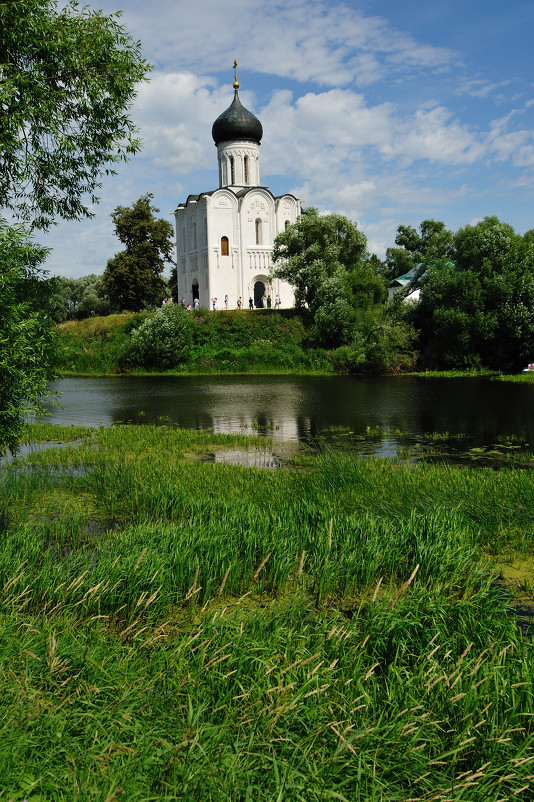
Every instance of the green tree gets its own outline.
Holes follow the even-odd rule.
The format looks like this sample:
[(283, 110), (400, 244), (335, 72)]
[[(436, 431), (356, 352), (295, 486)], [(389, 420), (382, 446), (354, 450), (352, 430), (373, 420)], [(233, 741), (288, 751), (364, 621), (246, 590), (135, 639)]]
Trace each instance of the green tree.
[(297, 222), (276, 237), (273, 252), (274, 276), (289, 282), (294, 287), (296, 308), (308, 306), (314, 318), (312, 337), (316, 344), (326, 347), (336, 347), (351, 342), (359, 314), (382, 303), (385, 297), (385, 284), (368, 260), (366, 237), (356, 225), (343, 216), (335, 214), (320, 216), (316, 209), (310, 208), (303, 213)]
[[(113, 173), (116, 164), (129, 158), (139, 147), (136, 130), (128, 115), (138, 81), (143, 80), (148, 68), (140, 53), (140, 48), (117, 22), (116, 15), (108, 16), (71, 2), (61, 7), (53, 0), (14, 0), (0, 4), (0, 206), (33, 229), (47, 229), (57, 217), (72, 219), (91, 216), (90, 205), (96, 201), (102, 174)], [(36, 311), (37, 302), (44, 304), (49, 287), (38, 268), (46, 252), (32, 243), (27, 232), (0, 220), (0, 451), (14, 447), (26, 410), (37, 404), (45, 386), (51, 360), (52, 337), (47, 328), (52, 323)]]
[(157, 310), (155, 314), (144, 321), (131, 333), (122, 361), (125, 366), (141, 366), (147, 369), (161, 369), (165, 370), (175, 366), (185, 359), (189, 353), (192, 341), (192, 332), (193, 322), (192, 313), (187, 311), (179, 304), (170, 303)]
[(146, 74), (148, 66), (141, 55), (139, 42), (134, 42), (117, 20), (118, 14), (108, 16), (71, 1), (62, 8), (53, 0), (13, 0), (0, 3), (0, 177), (0, 206), (37, 228), (48, 228), (57, 216), (70, 220), (93, 216), (89, 206), (96, 201), (102, 172), (113, 173), (117, 163), (126, 160), (140, 148), (136, 129), (128, 115), (138, 83)]
[(176, 304), (179, 300), (178, 293), (177, 266), (176, 262), (172, 265), (170, 276), (167, 281), (167, 289), (166, 291), (167, 297), (171, 297)]
[(48, 249), (37, 247), (22, 228), (8, 226), (0, 220), (0, 331), (0, 455), (7, 449), (15, 451), (25, 416), (31, 412), (38, 412), (42, 410), (40, 399), (46, 391), (46, 383), (53, 373), (53, 336), (49, 319), (39, 308), (39, 298), (35, 295), (36, 282), (39, 276), (39, 267), (46, 257)]
[(453, 239), (453, 233), (446, 229), (444, 222), (427, 219), (420, 224), (419, 233), (412, 226), (399, 225), (395, 241), (397, 248), (387, 248), (386, 255), (386, 267), (383, 276), (389, 281), (413, 271), (416, 275), (416, 280), (424, 273), (427, 267), (437, 262), (445, 261), (450, 257)]
[(495, 216), (485, 218), (475, 225), (468, 225), (458, 230), (454, 236), (453, 259), (456, 266), (462, 270), (471, 270), (484, 278), (496, 273), (516, 272), (519, 268), (526, 251), (526, 240), (514, 231), (512, 226), (502, 222)]
[(58, 323), (74, 319), (82, 319), (93, 316), (110, 314), (111, 307), (102, 276), (92, 274), (78, 278), (56, 277), (48, 279), (47, 283), (50, 288), (50, 296), (46, 305), (47, 310), (54, 321)]
[(454, 235), (450, 261), (431, 265), (421, 283), (420, 303), (410, 309), (411, 319), (420, 332), (420, 345), (425, 366), (440, 368), (482, 367), (501, 370), (517, 370), (525, 360), (531, 361), (534, 350), (534, 247), (528, 235), (518, 235), (511, 226), (500, 221), (495, 217), (486, 217), (482, 222), (459, 229)]
[(139, 311), (148, 307), (158, 306), (163, 299), (166, 284), (161, 275), (166, 262), (173, 262), (173, 226), (166, 220), (153, 217), (159, 210), (151, 205), (152, 194), (148, 193), (137, 200), (132, 207), (118, 206), (111, 215), (114, 223), (117, 237), (127, 247), (108, 261), (103, 277), (105, 286), (113, 307), (119, 310)]

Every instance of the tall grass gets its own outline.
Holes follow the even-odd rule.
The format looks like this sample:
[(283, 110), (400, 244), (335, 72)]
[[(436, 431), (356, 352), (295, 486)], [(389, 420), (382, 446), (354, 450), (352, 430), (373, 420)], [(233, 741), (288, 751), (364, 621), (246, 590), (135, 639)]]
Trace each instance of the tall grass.
[(534, 760), (532, 719), (533, 641), (510, 597), (495, 581), (499, 572), (486, 554), (504, 547), (532, 555), (534, 477), (530, 473), (366, 460), (330, 451), (309, 455), (305, 468), (286, 468), (275, 472), (188, 460), (186, 456), (233, 445), (244, 447), (246, 440), (160, 427), (121, 427), (93, 431), (66, 448), (35, 453), (2, 469), (0, 476), (0, 686), (4, 707), (0, 722), (0, 773), (5, 799), (262, 800), (495, 800), (531, 798)]

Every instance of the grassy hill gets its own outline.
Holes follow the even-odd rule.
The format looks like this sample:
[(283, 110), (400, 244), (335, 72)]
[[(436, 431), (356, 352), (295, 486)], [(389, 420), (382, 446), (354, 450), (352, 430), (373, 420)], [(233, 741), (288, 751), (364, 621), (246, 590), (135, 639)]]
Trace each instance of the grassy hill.
[[(307, 346), (307, 319), (293, 310), (257, 310), (253, 312), (244, 311), (192, 312), (192, 345), (188, 359), (175, 367), (170, 372), (185, 373), (234, 372), (331, 372), (332, 368), (324, 352)], [(59, 344), (58, 369), (64, 372), (87, 373), (118, 373), (127, 371), (125, 356), (131, 332), (149, 317), (150, 313), (130, 313), (65, 322), (57, 327)]]

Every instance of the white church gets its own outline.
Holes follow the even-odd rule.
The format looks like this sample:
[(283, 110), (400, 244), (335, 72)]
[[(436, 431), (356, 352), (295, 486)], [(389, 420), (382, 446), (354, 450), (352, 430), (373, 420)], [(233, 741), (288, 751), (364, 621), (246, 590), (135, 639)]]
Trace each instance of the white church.
[(270, 276), (272, 251), (275, 236), (296, 221), (301, 212), (301, 202), (289, 193), (276, 198), (268, 188), (260, 185), (259, 149), (263, 131), (260, 121), (242, 105), (239, 98), (236, 72), (237, 62), (234, 62), (234, 97), (232, 103), (213, 123), (212, 134), (217, 150), (219, 173), (219, 189), (188, 196), (186, 203), (180, 203), (175, 211), (177, 255), (178, 297), (193, 305), (196, 298), (202, 307), (224, 309), (227, 295), (229, 309), (237, 308), (240, 298), (244, 308), (265, 306), (266, 298), (270, 296), (272, 307), (278, 297), (280, 308), (291, 308), (294, 303), (294, 294), (290, 284)]

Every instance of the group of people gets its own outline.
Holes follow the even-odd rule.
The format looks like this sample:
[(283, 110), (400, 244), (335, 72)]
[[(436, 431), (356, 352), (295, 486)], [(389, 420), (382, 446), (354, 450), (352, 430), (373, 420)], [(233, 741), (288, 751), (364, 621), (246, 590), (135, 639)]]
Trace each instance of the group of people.
[[(189, 311), (194, 310), (198, 310), (200, 306), (199, 298), (195, 297), (192, 304), (187, 302), (183, 295), (180, 301), (182, 307)], [(261, 300), (263, 308), (271, 308), (271, 297), (264, 294)], [(211, 307), (213, 311), (218, 311), (218, 300), (216, 296), (211, 299)], [(280, 309), (281, 301), (277, 293), (274, 303), (274, 309)], [(252, 296), (249, 296), (248, 305), (249, 310), (254, 310), (254, 301)], [(226, 294), (224, 298), (224, 307), (227, 311), (229, 307), (229, 296)], [(243, 308), (243, 301), (241, 295), (237, 301), (237, 309), (240, 310)], [(170, 297), (163, 299), (162, 306), (173, 302), (173, 298)]]
[[(271, 297), (264, 293), (262, 297), (262, 304), (263, 308), (272, 308), (272, 302)], [(274, 309), (279, 309), (281, 302), (279, 295), (277, 294), (275, 298), (274, 305)]]
[[(182, 307), (188, 311), (198, 310), (200, 305), (199, 298), (195, 297), (192, 304), (187, 302), (183, 295), (179, 303)], [(167, 303), (172, 303), (172, 297), (163, 301), (163, 306)]]
[[(217, 297), (213, 297), (211, 301), (213, 311), (216, 311), (218, 308), (218, 301)], [(224, 306), (226, 310), (228, 310), (229, 304), (229, 296), (226, 294), (224, 298)], [(242, 299), (240, 296), (237, 302), (237, 308), (240, 309), (242, 308)]]
[[(264, 293), (261, 300), (263, 308), (271, 308), (272, 305), (271, 298)], [(212, 311), (218, 311), (218, 301), (217, 296), (211, 299)], [(274, 308), (279, 309), (282, 301), (277, 293), (274, 303)], [(254, 310), (254, 300), (252, 296), (249, 296), (248, 305), (249, 310)], [(241, 295), (237, 301), (236, 305), (238, 310), (243, 309), (243, 301)], [(224, 306), (227, 311), (229, 305), (229, 298), (227, 293), (224, 298)]]

